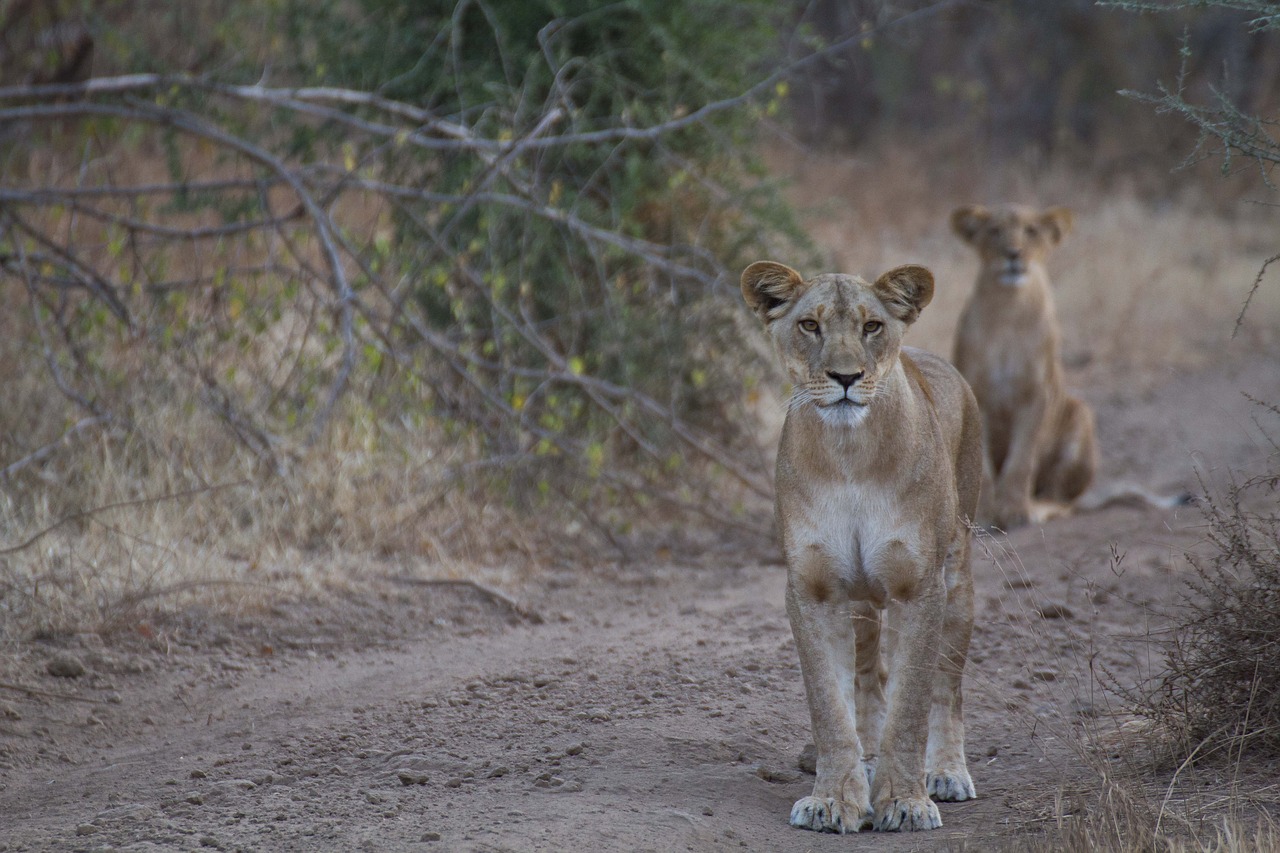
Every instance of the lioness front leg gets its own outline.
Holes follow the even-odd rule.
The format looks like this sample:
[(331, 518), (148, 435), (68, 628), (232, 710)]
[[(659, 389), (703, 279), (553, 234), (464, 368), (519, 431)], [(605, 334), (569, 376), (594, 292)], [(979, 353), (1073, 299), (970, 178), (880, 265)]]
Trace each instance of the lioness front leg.
[(810, 583), (810, 589), (798, 589), (794, 575), (789, 579), (786, 597), (787, 609), (798, 650), (810, 713), (817, 756), (815, 785), (812, 794), (797, 801), (790, 814), (790, 825), (802, 828), (840, 833), (857, 832), (870, 822), (871, 815), (868, 780), (862, 764), (862, 747), (857, 734), (851, 688), (854, 682), (853, 637), (854, 626), (847, 608), (829, 600), (818, 600)]
[(939, 582), (936, 587), (917, 591), (909, 601), (894, 601), (889, 604), (888, 630), (897, 632), (891, 672), (888, 716), (883, 734), (881, 752), (872, 786), (873, 828), (883, 831), (935, 829), (942, 825), (941, 817), (926, 789), (925, 759), (929, 716), (938, 657), (939, 632), (942, 627), (945, 607), (945, 592)]

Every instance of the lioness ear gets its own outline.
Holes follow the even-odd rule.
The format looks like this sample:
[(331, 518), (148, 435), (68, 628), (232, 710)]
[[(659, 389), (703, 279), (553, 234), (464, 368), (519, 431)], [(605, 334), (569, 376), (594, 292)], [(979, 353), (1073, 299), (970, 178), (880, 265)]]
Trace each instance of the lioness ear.
[(775, 310), (793, 300), (798, 294), (804, 284), (802, 276), (791, 268), (779, 263), (768, 261), (760, 261), (752, 264), (743, 271), (741, 278), (741, 288), (744, 299), (748, 305), (766, 324), (776, 317)]
[(973, 243), (980, 229), (990, 219), (990, 213), (982, 206), (964, 206), (954, 210), (951, 215), (951, 225), (954, 232), (965, 242)]
[(1041, 224), (1048, 234), (1053, 245), (1059, 244), (1072, 230), (1074, 218), (1071, 209), (1064, 207), (1056, 207), (1046, 210), (1040, 217)]
[(880, 276), (873, 285), (873, 289), (889, 311), (899, 319), (909, 324), (917, 319), (922, 309), (931, 302), (934, 292), (934, 277), (927, 268), (917, 265), (905, 265), (894, 268)]

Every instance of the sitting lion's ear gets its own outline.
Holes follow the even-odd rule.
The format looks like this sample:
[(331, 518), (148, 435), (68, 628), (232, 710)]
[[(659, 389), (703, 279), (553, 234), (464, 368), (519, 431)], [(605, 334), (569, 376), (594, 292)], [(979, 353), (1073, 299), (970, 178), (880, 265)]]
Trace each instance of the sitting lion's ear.
[(934, 292), (934, 277), (927, 268), (917, 265), (903, 265), (890, 270), (879, 277), (873, 285), (873, 289), (887, 309), (899, 319), (909, 324), (917, 319), (922, 309), (931, 302)]
[(1072, 211), (1065, 207), (1056, 207), (1046, 210), (1040, 217), (1042, 226), (1048, 234), (1053, 245), (1060, 243), (1072, 230), (1074, 219)]
[(990, 213), (982, 206), (963, 206), (955, 209), (951, 215), (951, 225), (954, 232), (965, 242), (973, 243), (982, 227), (990, 219)]
[(803, 279), (796, 271), (782, 264), (769, 261), (761, 261), (750, 264), (741, 275), (741, 288), (744, 299), (750, 308), (766, 323), (777, 317), (775, 310), (789, 303), (798, 295), (804, 284)]

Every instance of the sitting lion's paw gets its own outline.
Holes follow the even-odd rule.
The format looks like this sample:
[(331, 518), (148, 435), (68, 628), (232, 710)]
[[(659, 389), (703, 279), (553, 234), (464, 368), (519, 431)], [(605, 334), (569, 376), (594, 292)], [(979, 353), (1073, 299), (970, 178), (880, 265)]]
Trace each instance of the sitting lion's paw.
[(972, 781), (967, 769), (961, 767), (949, 769), (939, 769), (928, 772), (926, 783), (926, 788), (928, 793), (934, 800), (947, 802), (962, 801), (976, 798), (976, 792)]
[(842, 834), (859, 832), (863, 828), (870, 825), (871, 811), (869, 807), (863, 807), (837, 799), (808, 796), (797, 801), (793, 807), (790, 817), (790, 824), (795, 827), (817, 831), (824, 831)]
[(1027, 525), (1031, 520), (1031, 507), (1027, 505), (1005, 505), (996, 509), (994, 517), (994, 526), (1001, 530), (1008, 531)]
[(935, 829), (942, 826), (941, 816), (935, 804), (928, 798), (919, 799), (913, 798), (894, 798), (877, 807), (872, 827), (879, 831), (909, 831)]

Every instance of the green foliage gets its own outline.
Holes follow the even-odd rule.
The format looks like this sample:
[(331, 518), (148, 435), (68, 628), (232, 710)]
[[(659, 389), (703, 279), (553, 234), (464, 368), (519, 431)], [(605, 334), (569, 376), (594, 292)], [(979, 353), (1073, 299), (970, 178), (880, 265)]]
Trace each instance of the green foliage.
[[(470, 355), (466, 378), (478, 391), (457, 387), (439, 402), (447, 415), (466, 420), (493, 390), (508, 403), (510, 417), (484, 437), (502, 451), (542, 447), (547, 434), (581, 434), (589, 461), (605, 437), (621, 438), (615, 415), (591, 403), (592, 388), (523, 374), (551, 367), (650, 395), (675, 415), (725, 435), (724, 404), (740, 393), (741, 373), (722, 369), (727, 359), (736, 361), (725, 298), (734, 295), (730, 275), (774, 234), (799, 239), (771, 189), (760, 185), (748, 152), (755, 121), (752, 108), (724, 111), (687, 127), (635, 138), (573, 139), (592, 132), (663, 125), (709, 103), (738, 96), (754, 82), (753, 70), (774, 45), (774, 4), (762, 2), (631, 0), (605, 4), (590, 0), (441, 4), (377, 0), (348, 4), (293, 1), (282, 5), (282, 27), (298, 61), (288, 72), (300, 83), (374, 90), (386, 97), (422, 106), (471, 135), (514, 144), (507, 154), (457, 150), (425, 153), (373, 143), (349, 152), (347, 159), (404, 183), (431, 188), (435, 198), (398, 203), (391, 263), (413, 286), (413, 300), (422, 317)], [(667, 427), (653, 421), (637, 427), (625, 444), (671, 441)], [(321, 139), (294, 137), (297, 145), (318, 145)], [(501, 173), (492, 166), (496, 156), (512, 167)], [(646, 255), (657, 249), (664, 264)]]

